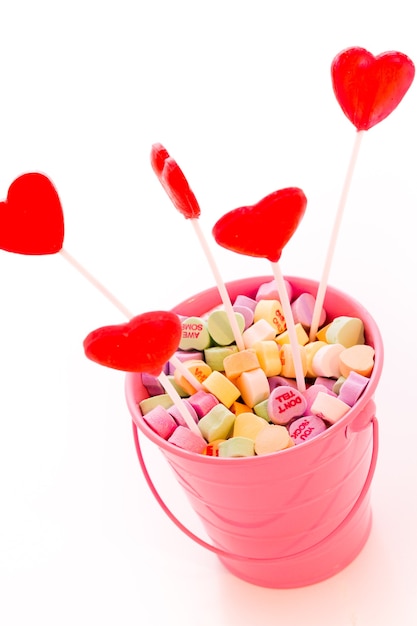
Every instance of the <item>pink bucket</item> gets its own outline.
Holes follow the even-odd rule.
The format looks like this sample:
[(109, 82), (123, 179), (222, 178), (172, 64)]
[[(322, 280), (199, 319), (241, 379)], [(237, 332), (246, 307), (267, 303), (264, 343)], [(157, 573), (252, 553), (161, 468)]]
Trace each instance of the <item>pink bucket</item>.
[[(370, 487), (378, 455), (378, 429), (373, 398), (381, 373), (383, 361), (383, 344), (378, 328), (370, 315), (359, 303), (336, 289), (328, 287), (324, 306), (329, 318), (341, 315), (358, 317), (364, 322), (366, 342), (375, 348), (375, 365), (368, 385), (356, 405), (339, 421), (314, 439), (275, 454), (245, 458), (221, 458), (195, 454), (178, 448), (162, 439), (146, 426), (137, 403), (147, 396), (139, 374), (128, 374), (126, 380), (126, 398), (133, 421), (133, 431), (137, 452), (143, 473), (157, 501), (178, 527), (196, 542), (215, 553), (227, 569), (238, 577), (256, 585), (273, 588), (293, 588), (313, 584), (328, 578), (346, 567), (359, 553), (368, 539), (371, 527)], [(212, 543), (206, 542), (187, 529), (173, 514), (161, 499), (149, 475), (141, 453), (138, 429), (160, 448), (202, 522)], [(202, 315), (221, 303), (217, 288), (213, 288), (192, 297), (172, 310), (183, 315)], [(271, 275), (234, 281), (226, 284), (232, 301), (241, 293), (254, 298), (260, 284), (271, 281)], [(303, 292), (317, 293), (317, 282), (306, 279), (287, 277), (293, 288), (295, 297)]]

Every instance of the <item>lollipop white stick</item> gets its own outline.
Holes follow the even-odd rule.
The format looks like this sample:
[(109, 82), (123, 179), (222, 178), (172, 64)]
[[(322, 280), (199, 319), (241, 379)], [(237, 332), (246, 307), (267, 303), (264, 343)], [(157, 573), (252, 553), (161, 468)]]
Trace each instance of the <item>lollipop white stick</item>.
[(191, 373), (189, 369), (185, 367), (182, 361), (174, 354), (169, 360), (175, 368), (179, 370), (184, 378), (193, 386), (196, 391), (205, 390), (203, 386), (195, 376)]
[(284, 279), (280, 268), (278, 262), (271, 262), (272, 271), (277, 285), (278, 292), (282, 306), (291, 345), (296, 377), (297, 387), (300, 392), (304, 392), (306, 387), (301, 356), (300, 344), (297, 339), (296, 331), (289, 298)]
[(190, 414), (186, 406), (183, 402), (177, 391), (165, 373), (161, 372), (158, 377), (158, 381), (159, 380), (184, 419), (187, 425), (194, 433), (199, 435), (202, 439), (202, 435), (196, 423)]
[(75, 258), (62, 248), (60, 251), (61, 256), (68, 262), (92, 284), (97, 289), (126, 317), (130, 320), (134, 315), (100, 282), (78, 262)]
[(339, 231), (347, 199), (361, 143), (362, 137), (365, 131), (357, 131), (353, 148), (345, 179), (332, 231), (324, 266), (316, 297), (315, 306), (313, 312), (312, 321), (310, 329), (310, 341), (314, 341), (318, 329), (320, 316), (322, 311), (330, 270)]
[[(103, 295), (129, 320), (134, 317), (133, 313), (122, 303), (99, 281), (82, 265), (70, 254), (62, 248), (59, 253)], [(203, 389), (202, 385), (174, 354), (170, 359), (170, 361), (181, 373), (188, 382), (197, 390)]]
[(172, 158), (162, 144), (157, 143), (152, 145), (151, 154), (151, 164), (154, 171), (174, 206), (185, 218), (191, 222), (213, 273), (238, 350), (244, 350), (244, 344), (234, 311), (226, 288), (207, 242), (200, 228), (198, 218), (201, 212), (198, 202), (177, 162)]
[(190, 219), (211, 268), (229, 321), (238, 350), (241, 351), (245, 349), (245, 346), (242, 337), (232, 305), (230, 298), (215, 261), (210, 249), (200, 227), (198, 219), (194, 218)]

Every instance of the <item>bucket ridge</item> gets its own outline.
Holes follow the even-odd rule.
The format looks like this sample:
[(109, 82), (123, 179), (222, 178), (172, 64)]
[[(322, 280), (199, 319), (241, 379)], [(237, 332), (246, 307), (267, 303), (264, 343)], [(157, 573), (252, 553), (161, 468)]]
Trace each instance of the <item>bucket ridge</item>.
[[(224, 565), (235, 575), (254, 584), (275, 588), (297, 587), (317, 582), (335, 574), (355, 558), (367, 540), (371, 528), (370, 489), (378, 453), (378, 429), (373, 398), (382, 370), (383, 346), (378, 327), (365, 308), (349, 296), (328, 286), (324, 306), (331, 319), (339, 315), (350, 315), (361, 318), (364, 323), (366, 342), (375, 348), (375, 365), (367, 386), (358, 402), (344, 417), (314, 439), (277, 454), (277, 489), (282, 481), (283, 489), (279, 505), (287, 504), (289, 508), (285, 534), (276, 545), (269, 533), (275, 532), (285, 519), (285, 511), (268, 509), (275, 477), (266, 477), (266, 487), (256, 491), (257, 484), (262, 484), (262, 472), (269, 464), (260, 457), (245, 459), (216, 459), (193, 454), (180, 449), (161, 439), (146, 426), (138, 408), (138, 401), (145, 397), (143, 385), (136, 375), (126, 377), (126, 397), (131, 415), (137, 453), (144, 476), (158, 503), (175, 524), (194, 541), (216, 554)], [(179, 484), (184, 490), (213, 543), (202, 540), (182, 524), (165, 504), (152, 482), (141, 454), (138, 430), (162, 450)], [(177, 313), (200, 315), (220, 304), (218, 290), (214, 287), (193, 297), (173, 309)], [(257, 277), (229, 282), (227, 288), (232, 298), (242, 293), (253, 298), (260, 284), (273, 277)], [(315, 295), (319, 283), (308, 279), (288, 277), (296, 296), (305, 291)], [(244, 554), (246, 542), (253, 541), (250, 557)], [(250, 507), (246, 509), (244, 504), (245, 492), (247, 498), (251, 498)], [(243, 471), (243, 477), (234, 482)], [(219, 494), (212, 496), (218, 488)]]
[[(318, 494), (307, 502), (309, 507), (313, 508), (321, 503), (320, 515), (315, 517), (311, 516), (310, 526), (300, 515), (299, 522), (293, 522), (297, 517), (297, 508), (301, 512), (306, 512), (306, 502), (295, 498), (298, 504), (288, 507), (280, 502), (280, 509), (260, 516), (259, 512), (254, 510), (236, 511), (232, 503), (227, 508), (216, 503), (212, 504), (202, 501), (200, 497), (194, 498), (187, 493), (189, 499), (193, 508), (203, 520), (207, 531), (211, 536), (211, 529), (215, 529), (217, 538), (220, 534), (240, 536), (247, 544), (257, 538), (253, 535), (243, 531), (260, 530), (265, 541), (274, 541), (278, 535), (284, 540), (288, 540), (296, 534), (314, 535), (309, 543), (315, 542), (328, 534), (342, 522), (360, 495), (362, 482), (359, 480), (368, 469), (372, 453), (368, 446), (355, 468), (347, 468), (344, 479), (327, 492), (327, 506), (323, 506), (323, 494)], [(352, 471), (358, 472), (357, 489), (352, 495), (348, 502), (344, 493), (344, 483), (352, 479)]]
[[(248, 485), (244, 482), (228, 485), (217, 485), (217, 477), (211, 478), (209, 471), (203, 478), (199, 474), (194, 477), (189, 467), (185, 468), (170, 455), (167, 460), (179, 482), (193, 502), (201, 502), (202, 506), (211, 510), (213, 515), (226, 522), (233, 524), (240, 515), (257, 512), (259, 524), (276, 520), (277, 513), (271, 514), (271, 501), (275, 502), (274, 506), (279, 507), (277, 516), (282, 517), (282, 511), (301, 509), (307, 505), (314, 506), (316, 501), (322, 501), (324, 496), (333, 503), (338, 492), (343, 490), (345, 481), (357, 482), (356, 492), (359, 493), (362, 482), (362, 476), (366, 475), (371, 454), (372, 432), (362, 431), (356, 435), (354, 440), (350, 439), (345, 443), (345, 447), (330, 459), (326, 459), (322, 466), (317, 463), (316, 468), (327, 474), (325, 483), (316, 472), (309, 471), (304, 475), (297, 475), (291, 483), (287, 478), (286, 492), (280, 491), (280, 477), (276, 476), (276, 481), (267, 485), (267, 498), (262, 491), (262, 482)], [(341, 463), (339, 457), (343, 461), (350, 446), (357, 448), (349, 459), (349, 463)], [(331, 471), (330, 462), (340, 465), (338, 472)], [(276, 460), (275, 455), (269, 455), (271, 468)], [(227, 515), (226, 511), (235, 511), (234, 518)], [(253, 526), (255, 521), (248, 525)]]
[[(373, 451), (368, 473), (361, 492), (357, 500), (343, 521), (329, 534), (312, 546), (292, 554), (279, 557), (265, 558), (253, 557), (230, 552), (208, 543), (193, 533), (176, 518), (160, 496), (151, 479), (142, 455), (138, 434), (137, 425), (132, 421), (134, 440), (139, 461), (146, 481), (157, 502), (177, 527), (199, 545), (216, 554), (225, 563), (232, 561), (233, 565), (226, 565), (236, 575), (252, 583), (267, 587), (280, 588), (296, 587), (320, 581), (336, 573), (352, 561), (362, 548), (370, 532), (371, 520), (371, 511), (369, 505), (369, 490), (374, 474), (378, 452), (378, 423), (375, 417), (373, 421)], [(333, 557), (332, 565), (322, 570), (318, 567), (321, 561), (317, 561), (317, 555), (313, 558), (314, 564), (314, 571), (313, 578), (306, 578), (303, 583), (288, 579), (288, 564), (294, 558), (296, 563), (301, 558), (313, 555), (323, 547), (332, 554), (335, 549), (339, 556), (339, 566)], [(284, 574), (281, 570), (282, 562), (286, 562), (285, 571), (286, 579), (274, 580), (266, 572), (258, 573), (259, 579), (257, 580), (255, 574), (249, 575), (246, 567), (241, 571), (236, 568), (235, 562), (264, 565), (267, 569), (278, 562), (280, 568), (279, 572), (274, 573), (275, 577)], [(341, 541), (337, 541), (339, 534), (350, 535), (352, 540), (349, 552), (344, 551), (340, 556)], [(355, 527), (361, 528), (362, 533), (358, 532)]]

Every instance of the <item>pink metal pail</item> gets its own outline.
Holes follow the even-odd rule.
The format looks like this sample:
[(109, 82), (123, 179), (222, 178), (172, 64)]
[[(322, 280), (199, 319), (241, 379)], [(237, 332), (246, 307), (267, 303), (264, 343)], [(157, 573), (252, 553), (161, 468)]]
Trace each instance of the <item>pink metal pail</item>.
[[(126, 378), (126, 398), (133, 421), (133, 430), (137, 452), (145, 478), (158, 502), (179, 528), (195, 541), (216, 554), (227, 569), (241, 579), (260, 586), (275, 588), (291, 588), (309, 585), (328, 578), (346, 567), (360, 552), (367, 540), (371, 527), (370, 487), (378, 455), (378, 429), (373, 398), (380, 377), (383, 360), (383, 346), (378, 327), (368, 312), (357, 301), (329, 286), (324, 304), (329, 319), (342, 315), (358, 317), (364, 322), (366, 343), (375, 348), (375, 365), (368, 385), (355, 406), (335, 424), (314, 439), (275, 454), (245, 458), (221, 458), (195, 454), (178, 448), (159, 437), (145, 424), (137, 403), (147, 396), (139, 374), (128, 374)], [(148, 473), (141, 451), (138, 430), (157, 445), (164, 455), (202, 522), (212, 543), (206, 542), (187, 529), (174, 515), (160, 497)], [(172, 310), (180, 314), (200, 316), (221, 303), (217, 287), (193, 296)], [(271, 275), (234, 281), (226, 284), (232, 301), (241, 293), (254, 298), (260, 284), (271, 281)], [(295, 297), (303, 292), (317, 294), (317, 282), (301, 278), (287, 277), (293, 288)]]

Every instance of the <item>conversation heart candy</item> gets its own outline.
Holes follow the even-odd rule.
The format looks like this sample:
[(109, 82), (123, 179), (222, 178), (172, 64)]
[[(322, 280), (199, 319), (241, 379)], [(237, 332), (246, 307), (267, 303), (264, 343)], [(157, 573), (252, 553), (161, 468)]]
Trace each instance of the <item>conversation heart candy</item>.
[(298, 445), (315, 437), (326, 430), (327, 426), (323, 419), (316, 415), (307, 415), (294, 420), (289, 427), (289, 433), (294, 442)]
[(179, 346), (181, 350), (203, 350), (209, 347), (211, 343), (211, 340), (209, 332), (207, 328), (207, 323), (202, 318), (191, 316), (182, 320), (182, 331), (181, 340)]
[(267, 424), (267, 426), (258, 432), (255, 441), (255, 453), (259, 456), (276, 452), (289, 448), (295, 445), (293, 440), (292, 440), (286, 427), (281, 425), (271, 424)]
[(259, 431), (266, 427), (268, 423), (265, 419), (253, 413), (247, 412), (243, 412), (236, 416), (233, 428), (232, 437), (246, 437), (254, 441)]
[(254, 441), (248, 438), (240, 436), (236, 436), (222, 442), (219, 446), (219, 457), (237, 458), (242, 457), (249, 457), (255, 455), (254, 445)]
[(310, 408), (312, 414), (318, 416), (331, 424), (335, 423), (349, 411), (351, 407), (346, 403), (340, 400), (339, 398), (324, 392), (319, 391)]
[(62, 207), (58, 194), (50, 180), (41, 173), (34, 172), (24, 174), (19, 177), (10, 185), (6, 200), (0, 203), (0, 248), (9, 252), (30, 255), (54, 254), (61, 250), (64, 238), (64, 223)]
[(177, 427), (177, 424), (173, 416), (162, 406), (160, 405), (155, 407), (143, 416), (144, 421), (158, 434), (164, 439), (168, 439), (173, 433)]
[(365, 344), (364, 333), (364, 323), (358, 318), (347, 316), (338, 316), (332, 321), (326, 331), (326, 339), (328, 343), (338, 343), (347, 348), (359, 344)]
[(248, 371), (242, 372), (238, 378), (234, 381), (236, 386), (239, 390), (244, 403), (251, 408), (268, 398), (270, 390), (268, 380), (264, 371), (259, 367)]
[(207, 414), (200, 419), (198, 426), (203, 436), (208, 443), (218, 439), (225, 439), (227, 438), (235, 420), (235, 416), (227, 407), (220, 403), (212, 408)]
[(180, 448), (199, 454), (203, 454), (206, 447), (206, 443), (204, 439), (196, 434), (195, 432), (191, 431), (188, 427), (180, 425), (174, 431), (168, 440), (170, 443)]
[[(216, 344), (223, 346), (227, 346), (233, 343), (234, 339), (233, 329), (232, 328), (226, 311), (222, 310), (215, 310), (208, 316), (207, 323), (207, 327), (209, 334)], [(237, 312), (233, 312), (239, 331), (242, 332), (245, 326), (245, 321), (243, 316)]]
[(359, 398), (367, 385), (369, 381), (369, 378), (358, 373), (353, 370), (351, 370), (346, 378), (343, 379), (341, 385), (338, 398), (350, 406), (353, 406)]
[(133, 318), (127, 323), (99, 328), (91, 332), (85, 339), (83, 344), (86, 356), (91, 360), (108, 367), (119, 370), (133, 372), (146, 372), (150, 374), (159, 375), (164, 365), (176, 350), (181, 336), (181, 324), (178, 316), (172, 312), (164, 311), (156, 311), (141, 314)]
[(338, 54), (332, 62), (331, 73), (334, 93), (339, 104), (345, 115), (359, 131), (368, 130), (386, 118), (399, 104), (413, 82), (415, 71), (414, 63), (403, 53), (391, 51), (375, 56), (363, 48), (357, 47), (351, 47)]
[(341, 375), (347, 378), (350, 372), (354, 371), (359, 374), (366, 377), (370, 377), (374, 364), (375, 351), (373, 347), (368, 345), (355, 345), (347, 348), (339, 355), (340, 367), (340, 371)]
[(307, 402), (303, 395), (298, 390), (286, 385), (282, 385), (275, 388), (269, 396), (267, 408), (270, 420), (275, 424), (284, 425), (290, 422), (293, 418), (302, 416), (307, 406)]
[(198, 218), (201, 212), (198, 202), (185, 177), (182, 171), (174, 159), (170, 156), (168, 152), (160, 143), (155, 143), (151, 149), (151, 165), (161, 184), (177, 210), (187, 219)]
[(250, 256), (266, 258), (275, 263), (280, 259), (283, 249), (294, 233), (305, 212), (307, 201), (302, 189), (291, 187), (273, 192), (254, 205), (240, 207), (225, 214), (217, 221), (212, 230), (214, 238), (218, 244), (225, 248), (238, 253)]

